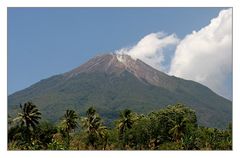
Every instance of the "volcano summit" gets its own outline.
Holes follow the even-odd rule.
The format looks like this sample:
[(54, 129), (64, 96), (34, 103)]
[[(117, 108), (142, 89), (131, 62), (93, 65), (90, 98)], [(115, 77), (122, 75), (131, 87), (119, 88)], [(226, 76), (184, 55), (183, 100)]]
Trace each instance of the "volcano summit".
[(68, 72), (50, 77), (39, 82), (25, 89), (8, 96), (8, 111), (10, 115), (16, 113), (20, 103), (28, 101), (32, 101), (38, 106), (42, 113), (44, 118), (54, 122), (58, 120), (64, 113), (66, 109), (72, 109), (81, 114), (84, 113), (89, 106), (94, 106), (100, 114), (109, 123), (118, 117), (119, 111), (127, 108), (140, 113), (147, 113), (164, 107), (170, 104), (182, 103), (190, 107), (195, 110), (197, 115), (199, 124), (212, 127), (225, 128), (228, 123), (232, 121), (232, 102), (218, 95), (205, 86), (193, 81), (181, 79), (174, 76), (170, 76), (153, 68), (142, 61), (138, 59), (132, 59), (130, 56), (122, 54), (104, 54), (93, 58), (84, 64)]

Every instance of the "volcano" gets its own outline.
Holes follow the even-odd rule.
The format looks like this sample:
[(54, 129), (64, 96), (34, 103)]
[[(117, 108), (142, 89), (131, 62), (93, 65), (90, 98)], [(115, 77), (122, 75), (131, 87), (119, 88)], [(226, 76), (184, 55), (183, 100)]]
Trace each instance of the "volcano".
[(225, 128), (228, 123), (232, 121), (232, 102), (218, 95), (207, 87), (191, 80), (185, 80), (174, 76), (170, 76), (153, 68), (142, 61), (138, 59), (132, 59), (129, 55), (121, 54), (103, 54), (95, 57), (71, 71), (42, 80), (23, 90), (17, 92), (8, 96), (8, 113), (13, 116), (19, 108), (19, 104), (28, 101), (34, 102), (42, 112), (43, 117), (50, 121), (54, 122), (58, 121), (60, 117), (64, 115), (66, 109), (72, 109), (83, 115), (89, 106), (94, 106), (107, 123), (111, 123), (113, 119), (117, 118), (120, 111), (127, 108), (138, 113), (146, 113), (158, 110), (170, 104), (183, 103), (196, 111), (199, 125), (220, 128)]

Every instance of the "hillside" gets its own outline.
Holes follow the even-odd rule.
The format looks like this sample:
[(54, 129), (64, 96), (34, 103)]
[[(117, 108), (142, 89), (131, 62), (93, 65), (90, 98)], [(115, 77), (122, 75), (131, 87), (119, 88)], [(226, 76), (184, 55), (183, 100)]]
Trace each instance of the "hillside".
[(78, 113), (83, 114), (89, 106), (94, 106), (100, 114), (109, 123), (118, 116), (119, 112), (126, 108), (130, 109), (139, 113), (146, 113), (157, 110), (170, 104), (181, 103), (186, 104), (196, 111), (199, 124), (212, 127), (225, 128), (228, 123), (232, 121), (232, 102), (218, 95), (206, 87), (198, 83), (168, 75), (164, 73), (154, 69), (140, 60), (133, 60), (130, 56), (126, 55), (107, 54), (95, 57), (79, 67), (68, 72), (45, 79), (25, 89), (8, 96), (8, 111), (10, 115), (14, 115), (19, 107), (19, 103), (23, 103), (30, 100), (37, 104), (42, 113), (44, 118), (54, 122), (58, 120), (64, 113), (65, 109), (72, 109), (77, 111)]

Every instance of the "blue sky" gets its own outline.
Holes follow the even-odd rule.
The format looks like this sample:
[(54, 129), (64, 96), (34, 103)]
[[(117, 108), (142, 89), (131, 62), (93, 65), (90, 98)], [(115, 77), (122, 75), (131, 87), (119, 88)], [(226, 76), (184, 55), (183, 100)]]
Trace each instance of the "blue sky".
[[(191, 34), (193, 30), (198, 30), (209, 24), (211, 19), (217, 16), (222, 8), (8, 8), (8, 95), (25, 88), (45, 78), (68, 71), (80, 65), (97, 54), (111, 52), (115, 50), (134, 45), (145, 36), (151, 33), (158, 32), (164, 32), (167, 34), (175, 33), (179, 39), (183, 39), (187, 34)], [(231, 77), (226, 84), (231, 85)], [(228, 86), (230, 91), (232, 87)]]

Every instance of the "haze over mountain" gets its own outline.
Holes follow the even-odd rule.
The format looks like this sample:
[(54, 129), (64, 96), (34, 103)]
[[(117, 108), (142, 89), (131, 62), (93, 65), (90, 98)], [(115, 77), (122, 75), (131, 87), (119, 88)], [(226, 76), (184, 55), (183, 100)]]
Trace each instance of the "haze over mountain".
[(218, 95), (208, 88), (196, 82), (175, 77), (166, 74), (155, 69), (138, 59), (132, 59), (129, 55), (117, 54), (105, 54), (93, 58), (84, 64), (68, 72), (45, 79), (23, 90), (16, 92), (8, 97), (8, 111), (10, 115), (14, 115), (19, 108), (19, 104), (30, 100), (37, 104), (44, 117), (53, 122), (57, 121), (64, 113), (66, 109), (71, 109), (75, 110), (81, 114), (84, 113), (89, 106), (94, 106), (109, 124), (113, 118), (114, 119), (118, 117), (120, 111), (126, 108), (130, 109), (139, 113), (147, 113), (166, 106), (169, 104), (182, 103), (196, 110), (199, 123), (202, 125), (220, 128), (225, 128), (228, 123), (232, 121), (232, 102)]

